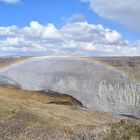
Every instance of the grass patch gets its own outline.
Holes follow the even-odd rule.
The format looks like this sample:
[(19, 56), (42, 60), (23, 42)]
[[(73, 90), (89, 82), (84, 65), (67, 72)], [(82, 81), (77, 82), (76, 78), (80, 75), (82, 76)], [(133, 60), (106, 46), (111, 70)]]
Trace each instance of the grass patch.
[(116, 124), (112, 124), (111, 127), (110, 131), (108, 135), (105, 140), (140, 140), (140, 121), (121, 121), (120, 123)]

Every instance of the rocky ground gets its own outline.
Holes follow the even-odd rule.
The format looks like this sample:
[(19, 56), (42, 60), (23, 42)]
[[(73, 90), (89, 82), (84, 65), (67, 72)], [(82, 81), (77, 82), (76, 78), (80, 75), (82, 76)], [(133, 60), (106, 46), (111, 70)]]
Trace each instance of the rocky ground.
[[(81, 102), (71, 96), (63, 94), (57, 93), (56, 92), (52, 94), (52, 90), (45, 93), (42, 91), (35, 92), (22, 90), (18, 88), (12, 86), (0, 85), (0, 140), (140, 140), (140, 121), (136, 119), (124, 118), (117, 117), (112, 115), (108, 113), (91, 111), (87, 109), (83, 106)], [(109, 58), (96, 58), (97, 60), (108, 64), (131, 75), (133, 74), (136, 79), (139, 80), (140, 73), (139, 72), (140, 62), (139, 64), (140, 58)], [(0, 58), (0, 66), (6, 66), (6, 65), (20, 60), (22, 58), (15, 58), (11, 59), (7, 58), (5, 62), (4, 58)]]
[(96, 57), (95, 59), (101, 62), (103, 62), (112, 66), (115, 68), (116, 68), (127, 74), (129, 77), (134, 79), (140, 82), (140, 57)]

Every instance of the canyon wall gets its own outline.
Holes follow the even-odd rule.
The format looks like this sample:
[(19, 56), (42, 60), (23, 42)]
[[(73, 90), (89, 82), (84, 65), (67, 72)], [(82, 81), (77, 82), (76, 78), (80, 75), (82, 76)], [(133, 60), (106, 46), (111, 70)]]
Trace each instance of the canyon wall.
[(45, 59), (42, 59), (24, 63), (19, 65), (15, 67), (12, 67), (4, 71), (0, 72), (0, 81), (4, 81), (6, 84), (6, 79), (8, 84), (15, 84), (15, 86), (19, 86), (23, 89), (36, 91), (41, 90), (50, 90), (71, 95), (81, 101), (85, 107), (94, 110), (114, 113), (115, 114), (121, 114), (139, 117), (140, 115), (140, 85), (136, 82), (130, 79), (121, 73), (115, 71), (109, 67), (103, 65), (96, 62), (93, 62), (81, 59), (67, 58), (49, 58)]

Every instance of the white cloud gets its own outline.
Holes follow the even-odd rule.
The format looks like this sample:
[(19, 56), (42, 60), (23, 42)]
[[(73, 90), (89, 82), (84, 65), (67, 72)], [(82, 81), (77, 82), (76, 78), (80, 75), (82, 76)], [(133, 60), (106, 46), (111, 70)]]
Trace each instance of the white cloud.
[(49, 24), (44, 26), (40, 24), (36, 21), (32, 21), (31, 23), (30, 21), (30, 25), (28, 28), (28, 26), (23, 28), (23, 29), (20, 30), (21, 34), (23, 33), (23, 35), (33, 37), (42, 38), (46, 39), (45, 38), (47, 39), (60, 38), (60, 36), (59, 32), (55, 27), (53, 24)]
[(32, 21), (28, 26), (21, 28), (19, 28), (15, 26), (4, 27), (0, 27), (0, 55), (9, 54), (52, 54), (75, 55), (140, 55), (140, 41), (136, 41), (131, 43), (127, 40), (123, 40), (120, 33), (114, 30), (109, 29), (104, 27), (101, 25), (90, 24), (86, 21), (80, 21), (67, 23), (63, 27), (59, 29), (55, 27), (55, 25), (51, 23), (49, 24), (43, 25), (36, 21)]
[(116, 42), (120, 40), (121, 38), (121, 36), (117, 31), (113, 30), (114, 31), (109, 32), (111, 31), (106, 32), (105, 36), (108, 41), (114, 43), (112, 42)]
[(4, 2), (10, 4), (16, 4), (21, 2), (21, 0), (0, 0), (2, 2)]
[(140, 4), (139, 0), (129, 0), (125, 1), (119, 0), (80, 0), (83, 2), (89, 2), (92, 9), (102, 17), (115, 21), (119, 22), (119, 23), (123, 24), (132, 29), (139, 32), (140, 33), (139, 23), (140, 21)]
[(20, 45), (25, 43), (25, 42), (24, 38), (18, 37), (7, 37), (3, 43), (4, 46), (10, 46), (8, 47), (12, 46), (16, 46), (14, 47), (19, 46), (20, 46)]
[(85, 21), (85, 17), (81, 14), (74, 14), (66, 20), (68, 21), (66, 22), (71, 23), (84, 22)]
[(17, 29), (17, 27), (15, 26), (10, 26), (8, 27), (0, 27), (0, 36), (14, 36)]

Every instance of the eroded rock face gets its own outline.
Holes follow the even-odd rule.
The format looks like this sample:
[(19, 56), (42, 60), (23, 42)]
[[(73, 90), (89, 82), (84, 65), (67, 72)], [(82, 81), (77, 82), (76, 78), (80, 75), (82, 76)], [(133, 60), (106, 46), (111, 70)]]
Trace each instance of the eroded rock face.
[(133, 114), (135, 116), (140, 115), (140, 86), (135, 83), (131, 82), (133, 83), (128, 82), (128, 83), (117, 84), (113, 84), (107, 83), (105, 81), (100, 83), (98, 92), (99, 98), (99, 99), (101, 102), (102, 106), (105, 106), (104, 111), (112, 112), (114, 113), (116, 112), (120, 114), (129, 115), (131, 116)]
[(18, 88), (21, 88), (19, 84), (17, 84), (19, 83), (14, 80), (4, 75), (0, 75), (0, 84), (5, 85), (12, 85)]
[(139, 117), (140, 115), (140, 86), (133, 81), (131, 81), (120, 73), (114, 71), (100, 64), (99, 64), (85, 60), (66, 58), (50, 58), (48, 59), (34, 60), (34, 61), (22, 64), (16, 67), (11, 68), (1, 73), (1, 74), (15, 81), (24, 89), (37, 91), (38, 90), (50, 90), (71, 95), (79, 100), (88, 108), (95, 110), (115, 113), (120, 114), (133, 115)]

